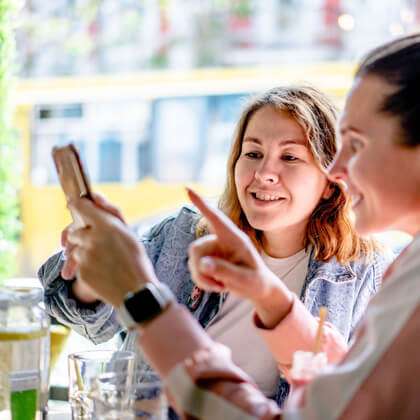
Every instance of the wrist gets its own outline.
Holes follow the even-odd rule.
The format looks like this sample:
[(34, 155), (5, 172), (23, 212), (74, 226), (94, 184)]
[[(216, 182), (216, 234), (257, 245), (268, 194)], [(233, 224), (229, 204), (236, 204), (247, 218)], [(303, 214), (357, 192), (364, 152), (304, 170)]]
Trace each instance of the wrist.
[(78, 301), (83, 304), (89, 305), (90, 304), (94, 304), (98, 302), (98, 298), (89, 287), (79, 280), (77, 279), (71, 283), (70, 290), (72, 296)]
[(129, 292), (125, 297), (122, 303), (117, 306), (119, 317), (122, 324), (128, 329), (132, 329), (149, 322), (162, 314), (174, 299), (174, 297), (170, 289), (164, 283), (148, 281), (140, 289), (135, 292)]
[(114, 306), (118, 306), (122, 305), (129, 294), (134, 294), (143, 289), (146, 285), (151, 283), (156, 285), (160, 283), (157, 278), (152, 267), (148, 269), (149, 260), (144, 260), (140, 257), (137, 262), (131, 269), (126, 271), (125, 274), (118, 279), (119, 286), (119, 291), (118, 296), (115, 296)]
[(263, 326), (268, 329), (274, 328), (288, 315), (292, 308), (293, 304), (293, 293), (283, 284), (275, 285), (269, 289), (269, 293), (265, 294), (265, 296), (254, 303), (256, 313)]

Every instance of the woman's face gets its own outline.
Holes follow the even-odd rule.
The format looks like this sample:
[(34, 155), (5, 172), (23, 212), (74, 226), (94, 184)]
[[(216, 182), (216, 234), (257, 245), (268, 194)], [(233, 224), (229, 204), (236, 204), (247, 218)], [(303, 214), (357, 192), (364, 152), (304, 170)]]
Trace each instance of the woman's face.
[(401, 136), (399, 118), (382, 113), (380, 109), (386, 96), (393, 92), (395, 88), (377, 76), (366, 76), (356, 80), (346, 102), (345, 108), (339, 123), (340, 139), (340, 151), (331, 170), (332, 179), (342, 178), (348, 186), (348, 191), (351, 196), (356, 217), (356, 227), (359, 233), (364, 234), (392, 229), (400, 229), (412, 234), (419, 230), (420, 224), (420, 147), (413, 148), (403, 147), (396, 143)]
[(240, 204), (250, 225), (255, 229), (263, 231), (265, 235), (269, 233), (284, 233), (285, 229), (292, 229), (303, 234), (309, 218), (327, 187), (327, 178), (316, 165), (308, 146), (307, 138), (303, 129), (289, 114), (276, 110), (270, 106), (265, 106), (254, 113), (247, 125), (243, 139), (241, 153), (235, 167), (235, 183)]

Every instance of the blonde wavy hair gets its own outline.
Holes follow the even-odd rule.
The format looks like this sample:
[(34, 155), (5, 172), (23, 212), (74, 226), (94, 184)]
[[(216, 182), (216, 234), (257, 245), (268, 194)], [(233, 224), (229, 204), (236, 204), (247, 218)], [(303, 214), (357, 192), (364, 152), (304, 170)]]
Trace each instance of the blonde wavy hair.
[[(262, 250), (262, 232), (253, 228), (249, 223), (240, 205), (236, 188), (234, 172), (237, 161), (240, 157), (244, 133), (251, 118), (261, 107), (270, 106), (277, 110), (287, 113), (296, 120), (304, 130), (307, 137), (309, 148), (319, 169), (326, 174), (329, 166), (332, 162), (337, 151), (336, 142), (336, 130), (337, 110), (327, 96), (311, 86), (291, 86), (287, 87), (277, 87), (252, 98), (246, 105), (237, 124), (227, 165), (227, 179), (224, 191), (219, 200), (219, 208), (242, 230), (249, 236), (258, 249)], [(326, 261), (334, 257), (343, 264), (353, 261), (363, 256), (370, 256), (375, 247), (374, 243), (370, 240), (366, 240), (357, 235), (354, 228), (350, 207), (350, 201), (340, 185), (330, 182), (331, 194), (327, 199), (322, 198), (312, 213), (308, 223), (304, 240), (305, 249), (313, 245), (314, 256), (317, 260)], [(198, 225), (197, 235), (201, 236), (209, 230), (206, 222), (203, 218)]]

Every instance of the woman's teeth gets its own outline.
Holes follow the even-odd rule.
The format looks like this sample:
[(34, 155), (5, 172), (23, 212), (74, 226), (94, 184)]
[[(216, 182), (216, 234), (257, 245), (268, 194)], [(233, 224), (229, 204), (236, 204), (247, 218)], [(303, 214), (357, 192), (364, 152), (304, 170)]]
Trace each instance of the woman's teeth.
[(263, 201), (276, 201), (281, 199), (283, 197), (281, 197), (277, 195), (273, 195), (265, 193), (252, 193), (253, 197)]

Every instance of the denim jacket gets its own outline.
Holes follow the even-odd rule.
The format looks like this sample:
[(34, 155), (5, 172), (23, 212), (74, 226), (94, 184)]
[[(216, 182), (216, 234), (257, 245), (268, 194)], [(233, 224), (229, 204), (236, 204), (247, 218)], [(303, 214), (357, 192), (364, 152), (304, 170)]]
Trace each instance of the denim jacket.
[[(316, 261), (311, 255), (309, 260), (307, 276), (300, 297), (305, 306), (314, 316), (318, 315), (321, 306), (328, 306), (328, 321), (335, 325), (347, 341), (351, 339), (353, 331), (361, 318), (370, 299), (378, 290), (382, 276), (391, 258), (377, 252), (369, 263), (362, 260), (341, 266), (334, 258), (327, 262)], [(194, 286), (188, 268), (188, 246), (196, 237), (196, 226), (201, 216), (193, 210), (184, 206), (178, 214), (167, 218), (153, 227), (141, 240), (153, 265), (158, 279), (169, 286), (179, 302), (186, 305), (204, 329), (217, 314), (226, 296), (215, 293), (200, 293)], [(61, 251), (49, 258), (39, 270), (38, 275), (45, 289), (44, 300), (47, 311), (60, 321), (95, 343), (105, 342), (122, 330), (115, 311), (110, 305), (100, 303), (93, 307), (81, 306), (70, 294), (69, 283), (61, 278), (60, 273), (63, 262), (63, 255)], [(122, 348), (137, 351), (141, 364), (146, 363), (141, 357), (141, 352), (138, 348), (135, 333), (129, 332)], [(275, 400), (281, 405), (288, 393), (288, 385), (280, 375)]]

